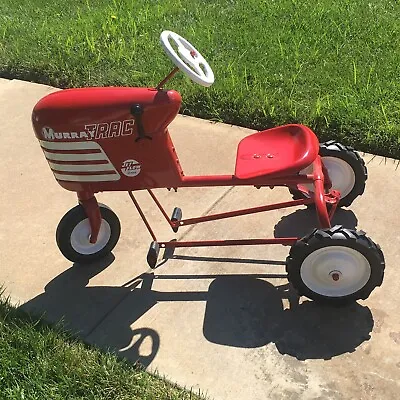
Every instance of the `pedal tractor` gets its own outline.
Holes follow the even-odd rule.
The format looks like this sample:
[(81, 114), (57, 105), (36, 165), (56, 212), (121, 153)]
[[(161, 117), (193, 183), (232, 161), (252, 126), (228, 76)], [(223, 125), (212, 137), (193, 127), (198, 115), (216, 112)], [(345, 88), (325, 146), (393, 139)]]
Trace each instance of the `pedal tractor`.
[[(161, 45), (176, 67), (154, 88), (104, 87), (71, 89), (55, 92), (41, 99), (34, 108), (32, 115), (34, 131), (55, 178), (64, 189), (77, 192), (79, 204), (66, 213), (57, 227), (56, 240), (61, 253), (71, 261), (84, 264), (102, 258), (113, 250), (120, 236), (120, 221), (110, 208), (97, 202), (95, 193), (107, 191), (127, 191), (153, 239), (147, 257), (150, 267), (155, 268), (160, 248), (281, 244), (292, 246), (286, 261), (287, 278), (298, 292), (314, 300), (339, 305), (368, 297), (374, 288), (382, 284), (385, 264), (382, 250), (364, 232), (330, 225), (337, 207), (350, 206), (357, 197), (363, 194), (368, 173), (363, 160), (353, 149), (333, 141), (320, 144), (315, 134), (306, 126), (295, 124), (281, 126), (255, 133), (243, 138), (238, 145), (235, 169), (232, 175), (185, 176), (167, 128), (182, 106), (179, 92), (163, 88), (177, 71), (181, 70), (193, 81), (206, 87), (214, 83), (214, 74), (206, 60), (187, 40), (169, 30), (161, 33)], [(158, 241), (133, 194), (137, 190), (146, 190), (175, 233), (181, 226), (303, 205), (315, 209), (320, 226), (304, 237), (267, 238), (232, 240), (182, 241)], [(180, 208), (173, 209), (172, 217), (168, 216), (153, 192), (153, 188), (167, 188), (229, 186), (242, 186), (267, 187), (286, 186), (294, 198), (290, 201), (183, 220)]]

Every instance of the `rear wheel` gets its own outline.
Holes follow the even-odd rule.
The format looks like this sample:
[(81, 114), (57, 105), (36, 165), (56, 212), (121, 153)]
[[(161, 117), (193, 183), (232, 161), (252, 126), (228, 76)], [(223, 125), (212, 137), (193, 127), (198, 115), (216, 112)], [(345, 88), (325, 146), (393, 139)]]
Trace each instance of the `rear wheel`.
[(121, 229), (119, 219), (113, 211), (104, 205), (99, 204), (100, 211), (102, 219), (100, 229), (96, 243), (90, 243), (90, 234), (91, 230), (89, 221), (82, 206), (78, 205), (67, 212), (61, 220), (57, 228), (56, 235), (57, 244), (62, 254), (68, 259), (73, 262), (84, 263), (89, 263), (101, 258), (110, 253), (117, 243), (119, 238)]
[(327, 229), (316, 229), (309, 235), (297, 241), (292, 247), (286, 261), (286, 270), (288, 274), (288, 279), (298, 293), (316, 301), (324, 302), (333, 305), (343, 305), (361, 299), (366, 299), (374, 288), (381, 285), (384, 273), (385, 263), (383, 254), (379, 246), (366, 236), (364, 232), (344, 228), (340, 225)]
[[(340, 191), (341, 197), (338, 206), (350, 206), (354, 200), (364, 192), (367, 178), (367, 170), (364, 161), (356, 151), (351, 147), (345, 146), (333, 140), (320, 144), (319, 154), (332, 182), (332, 189)], [(299, 190), (293, 189), (289, 189), (292, 194), (294, 199), (302, 199), (307, 196)], [(306, 169), (301, 173), (312, 173), (312, 165)], [(304, 185), (309, 191), (313, 191), (313, 185)]]

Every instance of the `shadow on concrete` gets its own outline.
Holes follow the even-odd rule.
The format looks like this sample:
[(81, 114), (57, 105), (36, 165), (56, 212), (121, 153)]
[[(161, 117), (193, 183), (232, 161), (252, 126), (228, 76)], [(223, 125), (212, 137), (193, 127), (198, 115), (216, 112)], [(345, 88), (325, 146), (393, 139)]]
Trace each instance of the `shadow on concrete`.
[[(301, 360), (310, 359), (329, 359), (344, 353), (354, 351), (360, 344), (369, 339), (374, 323), (371, 312), (368, 307), (362, 306), (356, 303), (344, 308), (331, 308), (309, 301), (299, 304), (297, 297), (290, 288), (289, 284), (276, 287), (266, 281), (246, 276), (234, 276), (226, 277), (222, 276), (215, 279), (209, 287), (203, 330), (205, 337), (211, 342), (223, 345), (246, 348), (252, 348), (264, 346), (270, 343), (274, 343), (281, 354), (287, 354)], [(284, 311), (282, 299), (289, 299), (290, 308)]]
[[(288, 215), (282, 217), (280, 221), (275, 226), (274, 231), (274, 235), (276, 238), (283, 237), (302, 237), (313, 231), (318, 225), (316, 211), (311, 209), (299, 209)], [(332, 226), (337, 225), (341, 225), (350, 229), (355, 229), (358, 223), (358, 221), (355, 215), (351, 210), (343, 209), (338, 209), (336, 212), (332, 221)]]
[(111, 254), (100, 261), (87, 265), (83, 265), (75, 264), (50, 281), (45, 287), (44, 292), (21, 306), (22, 309), (31, 313), (42, 316), (48, 321), (53, 322), (57, 322), (61, 320), (66, 329), (83, 336), (90, 330), (105, 313), (111, 309), (113, 305), (120, 299), (121, 295), (120, 290), (111, 291), (108, 287), (87, 287), (89, 280), (110, 266), (114, 260), (114, 256)]
[[(132, 288), (140, 284), (141, 280), (132, 281), (129, 285), (125, 285), (121, 287), (97, 286), (87, 286), (91, 279), (111, 265), (115, 257), (111, 254), (100, 261), (87, 265), (75, 264), (52, 280), (46, 285), (44, 293), (23, 304), (20, 308), (25, 311), (43, 318), (48, 322), (61, 324), (65, 330), (79, 336), (84, 340), (97, 326), (113, 312), (124, 299), (132, 293)], [(159, 336), (157, 332), (149, 328), (131, 329), (130, 324), (137, 320), (141, 315), (141, 311), (150, 309), (157, 302), (152, 302), (150, 296), (140, 296), (138, 292), (135, 297), (141, 297), (141, 307), (132, 308), (130, 313), (124, 316), (122, 322), (118, 327), (118, 331), (109, 332), (113, 339), (104, 349), (116, 350), (121, 347), (128, 346), (124, 351), (129, 358), (145, 367), (149, 365), (154, 358), (159, 348)], [(144, 354), (140, 354), (140, 346), (145, 341), (152, 341), (151, 350)], [(112, 345), (118, 342), (117, 347)]]
[[(84, 266), (75, 264), (46, 285), (45, 292), (21, 306), (24, 310), (41, 315), (50, 322), (63, 321), (64, 326), (90, 343), (106, 350), (111, 350), (145, 367), (149, 366), (157, 354), (160, 344), (159, 333), (149, 327), (130, 328), (132, 324), (160, 302), (188, 302), (197, 301), (206, 302), (203, 330), (206, 340), (223, 345), (246, 348), (260, 347), (273, 342), (282, 354), (288, 354), (299, 359), (316, 358), (328, 358), (353, 350), (368, 338), (373, 326), (373, 320), (370, 310), (357, 304), (347, 308), (336, 309), (326, 308), (310, 302), (299, 304), (299, 299), (288, 284), (276, 287), (263, 279), (284, 278), (285, 274), (253, 274), (249, 275), (231, 274), (178, 275), (156, 274), (152, 271), (141, 274), (120, 287), (88, 286), (89, 280), (109, 266), (113, 260), (112, 256), (98, 263)], [(175, 280), (213, 279), (208, 291), (158, 291), (153, 289), (154, 280)], [(284, 310), (282, 299), (288, 299), (290, 306), (289, 310)], [(272, 264), (282, 263), (271, 260)]]

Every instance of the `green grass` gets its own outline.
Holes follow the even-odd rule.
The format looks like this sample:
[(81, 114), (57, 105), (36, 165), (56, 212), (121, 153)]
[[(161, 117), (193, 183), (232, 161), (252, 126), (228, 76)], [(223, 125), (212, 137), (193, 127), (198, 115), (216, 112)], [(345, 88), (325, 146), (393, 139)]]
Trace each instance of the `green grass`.
[(154, 1), (146, 0), (72, 0), (67, 3), (60, 0), (2, 0), (0, 4), (0, 76), (23, 78), (65, 87), (88, 85), (155, 85), (168, 71), (171, 65), (158, 43), (159, 34), (164, 29), (171, 29), (191, 40), (209, 61), (216, 75), (216, 84), (208, 90), (190, 82), (181, 74), (169, 85), (183, 94), (183, 113), (259, 129), (290, 122), (299, 122), (311, 126), (322, 139), (334, 138), (363, 150), (400, 158), (400, 3), (392, 0), (275, 0), (185, 0)]
[(53, 328), (12, 307), (5, 300), (0, 300), (0, 399), (39, 399), (67, 399), (154, 400), (200, 399), (199, 397), (173, 385), (109, 354), (105, 354), (84, 344), (68, 335), (58, 328)]

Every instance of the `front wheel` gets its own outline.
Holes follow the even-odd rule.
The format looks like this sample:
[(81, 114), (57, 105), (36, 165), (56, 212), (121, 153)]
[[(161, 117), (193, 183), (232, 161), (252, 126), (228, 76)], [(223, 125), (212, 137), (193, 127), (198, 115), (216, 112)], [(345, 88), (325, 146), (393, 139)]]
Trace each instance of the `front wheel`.
[(364, 232), (344, 228), (340, 225), (327, 229), (316, 229), (309, 235), (297, 241), (292, 247), (286, 261), (286, 270), (288, 274), (288, 279), (298, 293), (316, 301), (327, 303), (333, 305), (342, 305), (353, 302), (359, 299), (366, 299), (374, 288), (381, 285), (384, 273), (385, 263), (383, 254), (379, 246), (366, 236)]
[(117, 243), (119, 238), (121, 229), (119, 219), (113, 211), (104, 205), (99, 204), (100, 211), (102, 219), (100, 229), (96, 243), (90, 243), (90, 234), (91, 230), (89, 220), (86, 215), (83, 207), (79, 205), (68, 211), (61, 220), (57, 228), (56, 235), (56, 242), (62, 254), (68, 259), (73, 262), (82, 263), (89, 263), (101, 258), (110, 253)]

